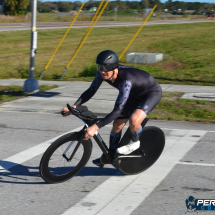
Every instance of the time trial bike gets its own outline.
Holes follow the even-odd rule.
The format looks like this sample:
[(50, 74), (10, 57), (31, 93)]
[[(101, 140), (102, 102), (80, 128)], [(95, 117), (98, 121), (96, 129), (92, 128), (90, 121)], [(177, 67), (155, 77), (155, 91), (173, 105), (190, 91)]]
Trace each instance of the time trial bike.
[[(81, 106), (74, 108), (67, 104), (68, 109), (70, 110), (72, 114), (82, 120), (85, 124), (79, 132), (73, 132), (63, 135), (52, 143), (47, 149), (43, 155), (41, 160), (39, 169), (41, 177), (48, 183), (58, 183), (66, 181), (78, 174), (84, 167), (87, 163), (91, 155), (92, 149), (92, 143), (91, 139), (87, 140), (83, 140), (85, 129), (101, 120), (103, 118), (98, 118), (85, 106)], [(103, 153), (101, 159), (102, 163), (107, 164), (107, 163), (111, 164), (122, 173), (126, 175), (138, 174), (144, 171), (154, 164), (161, 154), (165, 145), (165, 136), (163, 132), (160, 128), (153, 126), (144, 127), (148, 120), (146, 118), (142, 123), (143, 130), (140, 139), (140, 148), (127, 155), (118, 154), (116, 151), (114, 153), (110, 151), (98, 131), (93, 137), (96, 142), (99, 146)], [(118, 147), (128, 144), (131, 139), (131, 133), (130, 128), (128, 128), (118, 144)], [(99, 167), (103, 169), (103, 164)]]

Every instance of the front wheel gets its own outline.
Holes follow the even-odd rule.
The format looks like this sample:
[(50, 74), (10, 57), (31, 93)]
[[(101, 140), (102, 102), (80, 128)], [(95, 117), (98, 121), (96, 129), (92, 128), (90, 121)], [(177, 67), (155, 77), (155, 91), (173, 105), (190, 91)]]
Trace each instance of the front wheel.
[(39, 167), (41, 177), (48, 183), (58, 183), (63, 182), (71, 178), (77, 174), (81, 171), (88, 161), (91, 155), (92, 149), (92, 144), (91, 140), (86, 140), (88, 141), (82, 140), (80, 143), (79, 140), (82, 134), (79, 132), (72, 133), (66, 134), (61, 137), (53, 142), (48, 148), (45, 152), (41, 160), (40, 165), (40, 169)]

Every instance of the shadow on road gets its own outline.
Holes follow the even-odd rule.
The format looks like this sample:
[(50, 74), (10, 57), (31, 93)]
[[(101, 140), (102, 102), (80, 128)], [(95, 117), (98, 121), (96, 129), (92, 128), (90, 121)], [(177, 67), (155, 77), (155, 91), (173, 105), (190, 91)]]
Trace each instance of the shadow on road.
[(62, 93), (56, 92), (38, 92), (38, 93), (30, 95), (29, 97), (41, 97), (48, 98), (56, 96)]
[[(48, 183), (44, 182), (40, 175), (38, 166), (35, 167), (31, 166), (17, 165), (14, 163), (6, 161), (1, 161), (1, 165), (0, 170), (6, 169), (11, 166), (15, 166), (6, 171), (7, 172), (0, 172), (0, 183), (4, 183), (23, 184), (46, 184)], [(77, 175), (74, 177), (101, 176), (112, 176), (117, 174), (119, 176), (124, 176), (118, 170), (110, 166), (110, 168), (106, 167), (102, 169), (100, 169), (97, 167), (84, 167), (81, 172)]]

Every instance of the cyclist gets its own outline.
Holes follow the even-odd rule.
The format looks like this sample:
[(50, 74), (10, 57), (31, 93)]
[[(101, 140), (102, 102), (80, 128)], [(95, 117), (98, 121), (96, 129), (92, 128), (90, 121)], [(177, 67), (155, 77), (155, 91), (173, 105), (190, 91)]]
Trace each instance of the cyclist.
[[(86, 140), (94, 136), (97, 130), (113, 121), (113, 127), (110, 134), (110, 139), (109, 150), (114, 151), (117, 149), (117, 152), (121, 154), (129, 154), (140, 147), (139, 137), (142, 131), (141, 123), (159, 102), (162, 96), (162, 91), (160, 86), (156, 80), (147, 72), (127, 66), (119, 65), (119, 59), (116, 53), (110, 50), (105, 50), (98, 54), (96, 61), (98, 70), (94, 79), (91, 85), (80, 97), (73, 106), (75, 108), (88, 101), (96, 92), (104, 80), (111, 85), (119, 90), (119, 92), (113, 111), (107, 115), (104, 119), (86, 129), (84, 140)], [(128, 144), (128, 145), (117, 148), (121, 135), (122, 129), (128, 120), (132, 135), (132, 138)], [(99, 158), (92, 162), (98, 166), (102, 165), (102, 160)], [(67, 113), (63, 116), (67, 116), (71, 114), (67, 107), (62, 109)]]

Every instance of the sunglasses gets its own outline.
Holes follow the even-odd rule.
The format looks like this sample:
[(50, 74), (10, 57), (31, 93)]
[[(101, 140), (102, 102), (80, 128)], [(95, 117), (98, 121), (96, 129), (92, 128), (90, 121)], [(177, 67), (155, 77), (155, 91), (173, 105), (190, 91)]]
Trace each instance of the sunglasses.
[(97, 64), (97, 66), (98, 70), (106, 72), (111, 71), (112, 71), (117, 68), (118, 68), (118, 64), (116, 63), (114, 64)]

